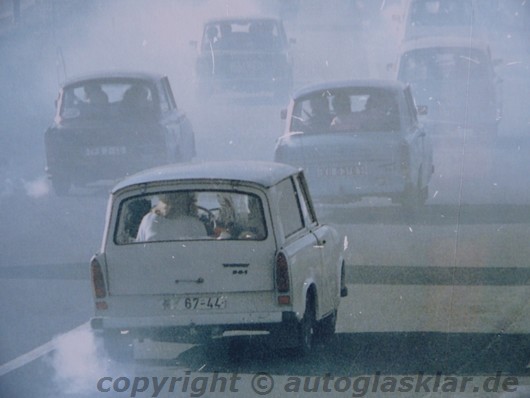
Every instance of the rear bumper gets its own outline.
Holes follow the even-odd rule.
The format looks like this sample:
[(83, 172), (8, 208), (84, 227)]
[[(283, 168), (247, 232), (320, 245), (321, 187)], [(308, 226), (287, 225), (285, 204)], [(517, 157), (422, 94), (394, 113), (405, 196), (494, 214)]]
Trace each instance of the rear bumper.
[(289, 79), (286, 77), (275, 77), (266, 76), (262, 77), (217, 77), (199, 80), (199, 85), (208, 86), (210, 90), (214, 92), (221, 91), (254, 92), (269, 91), (275, 91), (282, 87), (288, 88), (291, 84)]
[(396, 198), (405, 193), (410, 183), (407, 179), (401, 176), (371, 176), (369, 179), (363, 178), (356, 181), (351, 180), (339, 181), (335, 181), (328, 179), (322, 182), (319, 178), (312, 179), (308, 179), (313, 199), (317, 202), (324, 203), (345, 203), (358, 201), (365, 197), (377, 197)]
[(68, 176), (72, 182), (76, 182), (83, 183), (107, 179), (123, 178), (127, 175), (146, 169), (164, 164), (160, 159), (165, 160), (165, 156), (161, 156), (159, 154), (145, 154), (133, 157), (118, 157), (111, 159), (95, 159), (88, 159), (80, 157), (76, 159), (56, 161), (57, 162), (49, 162), (45, 170), (48, 177), (52, 179), (58, 176)]
[(291, 311), (282, 312), (234, 314), (213, 314), (188, 317), (190, 316), (131, 318), (117, 318), (95, 317), (91, 319), (90, 323), (93, 330), (102, 333), (110, 331), (120, 331), (132, 339), (136, 338), (140, 339), (147, 338), (160, 341), (189, 342), (188, 343), (199, 342), (214, 337), (220, 337), (226, 331), (262, 331), (274, 333), (291, 330), (297, 325), (298, 321), (295, 313)]

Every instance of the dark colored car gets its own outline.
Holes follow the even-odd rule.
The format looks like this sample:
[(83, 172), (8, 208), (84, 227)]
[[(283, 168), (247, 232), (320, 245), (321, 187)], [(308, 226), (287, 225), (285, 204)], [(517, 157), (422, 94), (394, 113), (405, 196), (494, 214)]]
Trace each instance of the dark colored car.
[(46, 171), (57, 194), (67, 194), (72, 184), (83, 185), (103, 180), (114, 180), (147, 168), (169, 163), (189, 161), (195, 156), (195, 145), (193, 127), (184, 113), (177, 106), (167, 77), (162, 75), (139, 73), (104, 73), (70, 80), (61, 87), (56, 103), (56, 112), (54, 123), (45, 131)]
[(220, 91), (232, 91), (253, 93), (262, 92), (271, 92), (280, 97), (289, 94), (292, 86), (293, 75), (289, 41), (285, 32), (282, 20), (274, 18), (221, 18), (211, 20), (205, 23), (196, 64), (196, 81), (199, 94), (208, 96)]

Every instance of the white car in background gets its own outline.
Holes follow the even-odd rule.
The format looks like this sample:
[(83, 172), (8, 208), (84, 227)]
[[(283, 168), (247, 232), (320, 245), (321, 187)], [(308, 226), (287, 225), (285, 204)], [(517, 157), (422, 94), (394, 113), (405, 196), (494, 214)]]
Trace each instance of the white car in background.
[(275, 161), (290, 164), (304, 169), (314, 201), (320, 203), (346, 203), (360, 200), (365, 197), (385, 197), (412, 208), (425, 203), (428, 197), (428, 186), (434, 169), (431, 143), (428, 135), (418, 121), (416, 106), (409, 86), (395, 81), (371, 80), (358, 80), (325, 83), (306, 87), (295, 94), (284, 114), (286, 125), (284, 133), (278, 140), (275, 151)]
[[(266, 162), (215, 162), (184, 165), (172, 165), (146, 171), (125, 179), (113, 189), (109, 203), (102, 249), (90, 262), (96, 313), (91, 322), (92, 327), (100, 335), (110, 356), (121, 360), (133, 357), (133, 343), (139, 339), (190, 343), (201, 342), (234, 331), (266, 331), (273, 335), (274, 345), (296, 346), (305, 354), (311, 349), (314, 337), (324, 338), (334, 334), (340, 298), (346, 295), (343, 252), (345, 243), (334, 228), (318, 223), (302, 172), (290, 166)], [(160, 217), (160, 202), (167, 199), (168, 195), (184, 195), (195, 199), (185, 208), (202, 227), (178, 232), (154, 235), (145, 234), (145, 219), (158, 217), (157, 222), (169, 225), (171, 217)]]
[(411, 85), (416, 100), (420, 104), (428, 107), (428, 114), (423, 121), (428, 129), (434, 133), (457, 129), (467, 129), (475, 131), (486, 138), (493, 138), (497, 136), (498, 127), (503, 115), (502, 81), (494, 70), (502, 61), (492, 59), (490, 48), (487, 42), (472, 38), (450, 37), (425, 37), (420, 39), (403, 42), (396, 69), (396, 79)]

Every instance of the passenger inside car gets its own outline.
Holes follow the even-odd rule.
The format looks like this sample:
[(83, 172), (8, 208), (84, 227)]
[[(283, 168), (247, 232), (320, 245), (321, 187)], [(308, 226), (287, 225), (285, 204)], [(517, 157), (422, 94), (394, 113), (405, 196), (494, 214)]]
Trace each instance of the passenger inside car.
[(366, 102), (364, 111), (361, 114), (361, 131), (395, 131), (399, 130), (399, 115), (396, 101), (389, 93), (377, 92), (373, 92), (368, 98)]
[(219, 210), (219, 214), (216, 220), (216, 226), (214, 234), (217, 239), (227, 239), (237, 235), (236, 213), (233, 199), (230, 194), (222, 193), (218, 193), (217, 198), (220, 206)]
[(351, 105), (351, 100), (349, 95), (345, 93), (337, 93), (333, 98), (332, 102), (335, 115), (331, 123), (331, 129), (335, 131), (357, 131), (360, 127), (360, 121), (357, 112), (352, 112)]
[(84, 91), (86, 100), (89, 104), (98, 105), (105, 105), (109, 103), (108, 95), (104, 92), (100, 84), (91, 83), (84, 86)]
[(323, 93), (319, 95), (314, 96), (309, 99), (310, 108), (311, 108), (310, 114), (307, 120), (305, 120), (305, 125), (304, 131), (309, 132), (325, 132), (329, 130), (333, 116), (330, 111), (328, 97)]
[(177, 240), (204, 237), (208, 236), (205, 225), (198, 218), (196, 203), (196, 197), (194, 193), (184, 191), (164, 194), (159, 195), (159, 202), (149, 213), (144, 216), (139, 227), (136, 241), (140, 242), (147, 241)]
[(150, 93), (148, 89), (142, 85), (134, 84), (124, 92), (123, 98), (121, 102), (121, 106), (123, 111), (127, 116), (138, 117), (143, 117), (147, 116), (152, 115), (152, 102), (150, 98)]

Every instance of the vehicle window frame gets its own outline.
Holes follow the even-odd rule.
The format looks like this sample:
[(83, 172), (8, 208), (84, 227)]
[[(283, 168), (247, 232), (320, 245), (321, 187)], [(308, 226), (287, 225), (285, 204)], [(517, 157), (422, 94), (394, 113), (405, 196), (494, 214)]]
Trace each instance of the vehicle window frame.
[(178, 110), (178, 107), (172, 91), (168, 76), (164, 76), (161, 81), (163, 86), (165, 95), (166, 95), (170, 105), (170, 111), (173, 110)]
[[(267, 220), (265, 209), (266, 203), (266, 198), (255, 192), (240, 190), (221, 189), (191, 188), (171, 189), (148, 191), (137, 193), (116, 199), (114, 205), (116, 209), (113, 221), (109, 226), (109, 234), (113, 245), (121, 247), (138, 244), (144, 244), (168, 242), (210, 241), (215, 240), (219, 240), (235, 242), (241, 242), (245, 241), (252, 242), (266, 241), (269, 237), (269, 223)], [(260, 213), (264, 232), (264, 237), (257, 239), (227, 238), (221, 239), (216, 239), (210, 236), (188, 239), (137, 241), (131, 235), (132, 241), (120, 241), (120, 234), (126, 231), (122, 225), (125, 222), (123, 214), (126, 205), (132, 201), (156, 197), (158, 195), (178, 191), (189, 191), (197, 193), (205, 192), (208, 193), (227, 193), (231, 194), (244, 195), (258, 199)], [(150, 209), (142, 217), (149, 213)]]
[[(283, 235), (284, 239), (289, 239), (289, 238), (306, 229), (306, 222), (301, 206), (296, 184), (292, 176), (290, 176), (276, 184), (277, 200), (277, 204), (279, 213), (279, 217), (282, 228)], [(282, 210), (281, 199), (286, 196), (282, 190), (282, 186), (288, 182), (292, 192), (289, 196), (294, 198), (296, 209), (296, 213), (300, 222), (300, 226), (294, 229), (287, 231), (285, 222), (283, 221), (288, 218), (282, 216), (285, 214)]]
[(301, 172), (296, 175), (297, 191), (297, 195), (299, 199), (301, 205), (301, 209), (304, 217), (306, 226), (313, 226), (318, 225), (318, 222), (314, 208), (310, 199), (309, 188), (308, 190), (307, 182), (303, 173)]

